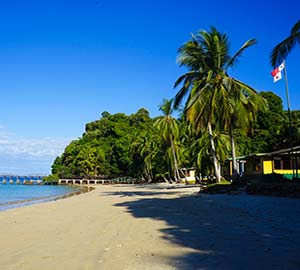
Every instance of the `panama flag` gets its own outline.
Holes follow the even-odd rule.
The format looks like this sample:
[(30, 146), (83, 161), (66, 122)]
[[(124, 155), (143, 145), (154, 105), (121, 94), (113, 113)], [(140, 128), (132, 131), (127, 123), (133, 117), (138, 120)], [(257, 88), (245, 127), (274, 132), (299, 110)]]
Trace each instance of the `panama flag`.
[(282, 75), (281, 72), (284, 68), (285, 67), (283, 62), (282, 64), (271, 72), (271, 74), (273, 77), (274, 82), (276, 82), (281, 79), (282, 79)]

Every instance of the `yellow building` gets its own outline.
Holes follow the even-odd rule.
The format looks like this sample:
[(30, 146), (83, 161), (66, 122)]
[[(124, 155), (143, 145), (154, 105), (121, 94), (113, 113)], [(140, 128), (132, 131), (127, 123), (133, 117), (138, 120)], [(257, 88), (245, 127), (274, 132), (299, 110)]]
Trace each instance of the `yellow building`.
[[(297, 177), (300, 178), (300, 146), (297, 146), (292, 148), (284, 149), (268, 153), (263, 153), (253, 154), (246, 156), (237, 158), (237, 161), (240, 174), (250, 175), (273, 174), (271, 173), (283, 174), (287, 178)], [(226, 176), (232, 176), (232, 160), (228, 158), (227, 166), (225, 166), (223, 173)]]
[(187, 169), (183, 168), (182, 170), (184, 173), (184, 177), (181, 178), (181, 183), (191, 184), (195, 184), (196, 182), (196, 177), (195, 172), (196, 174), (196, 170), (195, 168), (191, 168)]

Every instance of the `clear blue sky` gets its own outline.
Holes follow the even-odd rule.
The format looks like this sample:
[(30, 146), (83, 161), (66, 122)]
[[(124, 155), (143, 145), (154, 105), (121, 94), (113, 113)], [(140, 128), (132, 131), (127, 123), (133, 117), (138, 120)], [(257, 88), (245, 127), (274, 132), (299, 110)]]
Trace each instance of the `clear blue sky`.
[[(148, 109), (153, 117), (159, 114), (158, 107), (163, 98), (172, 98), (176, 92), (173, 88), (174, 80), (185, 71), (176, 64), (177, 48), (190, 38), (190, 34), (213, 25), (219, 30), (228, 33), (233, 53), (248, 39), (257, 38), (258, 44), (245, 52), (238, 65), (230, 74), (251, 85), (258, 90), (270, 90), (281, 96), (286, 105), (283, 80), (274, 84), (270, 75), (269, 56), (272, 48), (286, 36), (295, 22), (300, 19), (300, 5), (298, 1), (201, 1), (153, 0), (149, 1), (127, 0), (37, 0), (12, 0), (0, 2), (0, 78), (1, 100), (0, 127), (0, 172), (17, 172), (48, 173), (54, 157), (59, 154), (70, 140), (79, 137), (83, 133), (85, 123), (98, 119), (102, 111), (133, 113), (142, 107)], [(299, 66), (300, 50), (297, 46), (287, 59), (287, 65), (292, 109), (300, 109), (300, 99), (297, 90), (300, 86)]]

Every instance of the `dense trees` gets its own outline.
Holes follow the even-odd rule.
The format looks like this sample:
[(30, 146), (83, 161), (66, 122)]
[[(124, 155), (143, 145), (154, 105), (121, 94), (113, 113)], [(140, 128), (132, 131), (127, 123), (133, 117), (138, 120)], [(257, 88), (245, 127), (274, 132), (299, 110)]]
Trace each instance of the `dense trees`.
[[(52, 173), (62, 178), (94, 178), (124, 176), (137, 177), (149, 182), (160, 179), (171, 181), (178, 180), (180, 169), (184, 167), (198, 167), (198, 174), (207, 175), (213, 173), (213, 165), (210, 152), (210, 141), (208, 132), (196, 133), (194, 128), (182, 114), (179, 118), (172, 117), (169, 104), (161, 117), (151, 118), (145, 109), (141, 109), (136, 113), (128, 116), (122, 113), (112, 114), (104, 112), (100, 119), (87, 124), (85, 132), (82, 137), (71, 142), (66, 148), (63, 154), (55, 159), (52, 168)], [(266, 152), (289, 147), (288, 136), (288, 123), (287, 112), (283, 110), (282, 101), (278, 96), (271, 92), (261, 92), (260, 95), (266, 99), (268, 104), (268, 110), (258, 110), (257, 116), (249, 126), (236, 125), (234, 130), (237, 147), (237, 155), (242, 155), (260, 152)], [(216, 154), (221, 164), (230, 156), (230, 141), (228, 133), (219, 129), (212, 134), (215, 144)], [(294, 139), (299, 141), (300, 135), (300, 111), (293, 111), (293, 128), (296, 135)], [(174, 152), (177, 164), (175, 167)], [(172, 151), (172, 143), (174, 148)]]
[(52, 172), (57, 174), (61, 177), (96, 177), (123, 175), (140, 176), (143, 170), (143, 160), (144, 156), (138, 155), (135, 147), (138, 139), (142, 136), (141, 134), (146, 132), (150, 136), (154, 131), (153, 124), (153, 120), (149, 117), (149, 113), (144, 109), (140, 109), (137, 113), (130, 116), (120, 113), (112, 115), (106, 112), (102, 113), (102, 119), (87, 124), (85, 132), (81, 138), (70, 143), (66, 148), (64, 153), (54, 161), (52, 168)]

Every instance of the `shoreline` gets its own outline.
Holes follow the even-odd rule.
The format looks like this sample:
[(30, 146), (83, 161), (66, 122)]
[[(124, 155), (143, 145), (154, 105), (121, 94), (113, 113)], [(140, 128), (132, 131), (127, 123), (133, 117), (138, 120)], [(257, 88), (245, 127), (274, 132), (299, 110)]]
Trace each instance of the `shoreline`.
[(0, 212), (0, 266), (6, 270), (73, 269), (77, 270), (90, 269), (141, 270), (233, 269), (297, 269), (300, 263), (299, 253), (300, 229), (294, 224), (300, 224), (300, 201), (292, 199), (260, 196), (226, 195), (222, 194), (216, 195), (198, 194), (198, 187), (161, 184), (151, 185), (111, 185), (96, 186), (93, 191), (70, 197), (65, 200), (56, 200)]
[(69, 197), (79, 195), (83, 193), (92, 191), (94, 189), (93, 187), (85, 186), (71, 186), (77, 189), (75, 191), (71, 191), (67, 193), (63, 194), (46, 196), (31, 198), (32, 199), (28, 199), (13, 201), (6, 202), (4, 203), (0, 203), (0, 212), (9, 210), (10, 209), (20, 208), (23, 207), (35, 204), (44, 203), (50, 201), (54, 201), (62, 199), (69, 198)]

